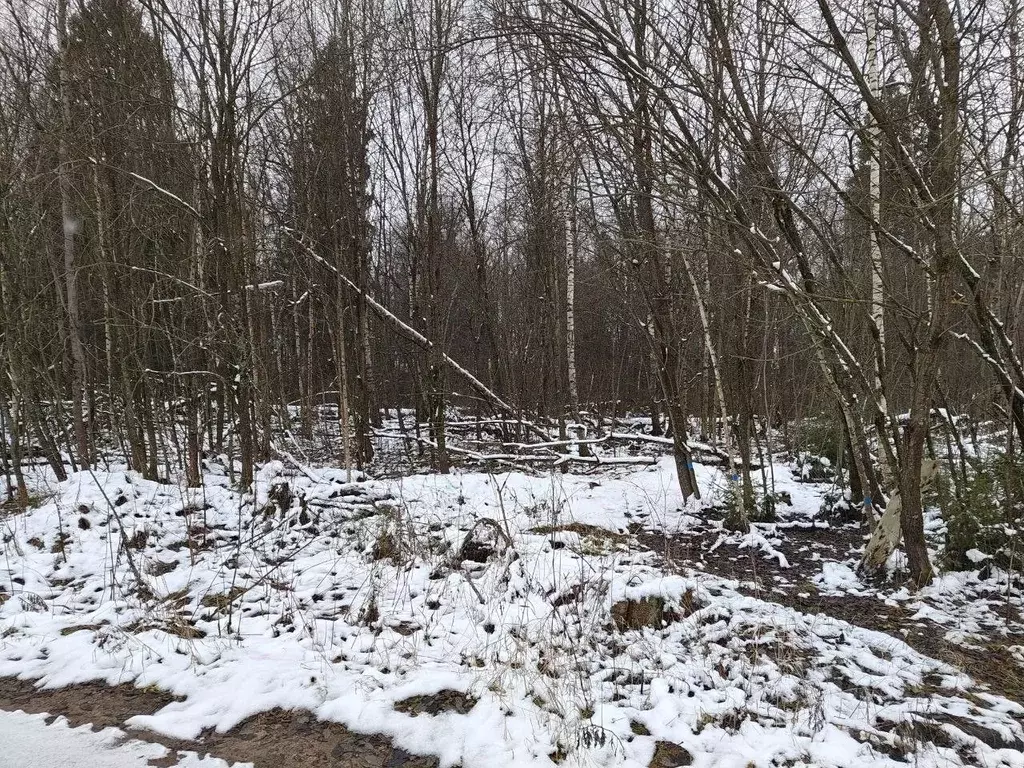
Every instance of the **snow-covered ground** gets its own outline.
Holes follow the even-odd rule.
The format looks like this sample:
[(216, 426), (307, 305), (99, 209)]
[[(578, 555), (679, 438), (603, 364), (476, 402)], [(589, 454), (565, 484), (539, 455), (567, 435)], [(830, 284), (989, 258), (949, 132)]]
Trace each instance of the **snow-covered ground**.
[[(910, 756), (916, 766), (1024, 766), (1024, 706), (980, 690), (956, 668), (922, 655), (893, 637), (747, 595), (738, 583), (696, 571), (671, 572), (631, 535), (638, 530), (682, 531), (700, 521), (700, 508), (682, 504), (670, 458), (646, 468), (615, 467), (590, 474), (461, 472), (349, 484), (339, 470), (267, 464), (259, 473), (256, 497), (236, 494), (214, 470), (201, 490), (156, 484), (128, 472), (78, 473), (36, 508), (0, 521), (0, 676), (15, 675), (51, 688), (95, 680), (157, 687), (182, 698), (151, 715), (134, 717), (127, 725), (189, 740), (209, 727), (224, 732), (256, 712), (300, 707), (359, 732), (387, 734), (401, 748), (465, 768), (568, 765), (647, 767), (657, 749), (678, 744), (696, 767), (737, 768), (898, 766)], [(814, 516), (823, 488), (794, 482), (782, 465), (774, 468), (780, 489), (792, 495), (794, 518)], [(639, 629), (623, 628), (613, 605), (659, 597), (665, 614)], [(697, 467), (706, 501), (717, 498), (718, 470)], [(749, 546), (774, 559), (769, 527), (752, 533)], [(831, 565), (823, 574), (838, 590), (851, 576)], [(460, 693), (464, 707), (445, 708), (446, 691)]]
[[(0, 711), (0, 768), (149, 768), (151, 759), (167, 758), (169, 751), (160, 745), (129, 739), (123, 731), (110, 728), (95, 732), (86, 725), (73, 729), (61, 718), (49, 724), (46, 716)], [(162, 762), (169, 768), (228, 768), (224, 761), (211, 757), (200, 758), (193, 754), (176, 755), (176, 762)], [(248, 768), (242, 764), (235, 764), (234, 768)]]

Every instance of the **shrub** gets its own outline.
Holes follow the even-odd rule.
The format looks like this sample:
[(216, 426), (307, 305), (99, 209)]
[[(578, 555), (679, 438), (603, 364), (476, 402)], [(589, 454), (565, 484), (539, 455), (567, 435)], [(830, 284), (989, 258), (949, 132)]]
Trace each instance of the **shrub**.
[(729, 483), (724, 492), (723, 506), (726, 512), (725, 524), (727, 528), (738, 529), (742, 527), (739, 523), (744, 518), (751, 522), (764, 523), (775, 522), (777, 518), (777, 508), (780, 503), (791, 505), (792, 503), (788, 493), (761, 493), (755, 490), (754, 497), (745, 502), (741, 484), (738, 480)]
[(792, 469), (793, 476), (800, 482), (818, 483), (832, 480), (837, 476), (833, 461), (827, 456), (804, 452), (800, 452)]
[(833, 417), (821, 416), (805, 418), (797, 422), (796, 441), (800, 451), (817, 457), (825, 457), (833, 465), (838, 465), (845, 449), (845, 442), (841, 423)]
[(830, 489), (823, 495), (821, 504), (819, 508), (819, 517), (823, 519), (834, 519), (844, 522), (856, 521), (861, 519), (863, 515), (863, 506), (852, 501), (850, 489), (841, 489), (837, 486)]
[(970, 568), (974, 561), (967, 553), (974, 549), (993, 557), (998, 564), (1007, 565), (1022, 543), (1021, 530), (1024, 514), (1024, 463), (1011, 457), (999, 456), (975, 463), (965, 487), (957, 495), (948, 480), (940, 480), (937, 493), (946, 525), (944, 556), (948, 567), (960, 569)]
[(778, 517), (778, 507), (780, 504), (792, 506), (792, 500), (790, 494), (784, 491), (770, 493), (765, 493), (760, 497), (756, 514), (752, 519), (756, 522), (775, 522)]

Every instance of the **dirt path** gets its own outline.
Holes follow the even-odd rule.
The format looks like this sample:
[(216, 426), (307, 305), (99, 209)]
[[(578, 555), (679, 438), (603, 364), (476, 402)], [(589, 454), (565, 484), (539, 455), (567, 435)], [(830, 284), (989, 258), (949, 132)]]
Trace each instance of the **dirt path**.
[[(143, 690), (124, 685), (111, 687), (100, 684), (78, 685), (51, 691), (38, 690), (31, 683), (11, 678), (0, 678), (0, 710), (32, 712), (66, 716), (72, 727), (90, 723), (98, 727), (117, 727), (130, 732), (131, 737), (163, 744), (172, 751), (186, 750), (218, 757), (228, 762), (249, 762), (260, 768), (436, 768), (437, 759), (412, 755), (395, 747), (384, 737), (356, 734), (337, 724), (318, 721), (310, 712), (274, 710), (251, 717), (223, 735), (210, 731), (194, 742), (172, 739), (143, 730), (131, 730), (124, 721), (135, 715), (154, 713), (174, 700), (170, 695), (154, 690)], [(175, 764), (174, 760), (166, 758), (150, 762), (156, 768)]]

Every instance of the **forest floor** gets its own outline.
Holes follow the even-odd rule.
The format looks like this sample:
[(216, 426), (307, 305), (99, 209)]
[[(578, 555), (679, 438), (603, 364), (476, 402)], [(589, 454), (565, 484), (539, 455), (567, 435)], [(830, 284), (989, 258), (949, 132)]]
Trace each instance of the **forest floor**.
[(977, 577), (978, 571), (941, 576), (937, 587), (917, 594), (880, 582), (860, 581), (854, 572), (869, 534), (859, 523), (839, 526), (757, 525), (770, 536), (771, 549), (784, 556), (785, 565), (750, 546), (748, 537), (722, 535), (719, 521), (710, 516), (704, 524), (671, 536), (652, 532), (638, 537), (642, 544), (661, 554), (668, 568), (698, 570), (737, 580), (743, 593), (791, 607), (807, 614), (822, 614), (899, 638), (920, 653), (949, 663), (998, 694), (1024, 704), (1024, 620), (1015, 591), (1020, 588), (1007, 573), (996, 579)]
[[(898, 766), (1024, 766), (1024, 628), (1020, 582), (996, 567), (942, 574), (931, 587), (914, 594), (894, 582), (866, 583), (854, 571), (866, 538), (861, 527), (824, 518), (819, 511), (827, 485), (800, 482), (781, 459), (773, 465), (777, 489), (789, 495), (776, 521), (737, 535), (721, 527), (722, 476), (718, 468), (697, 466), (704, 503), (683, 505), (670, 458), (649, 467), (605, 466), (586, 473), (456, 471), (350, 483), (340, 470), (269, 463), (259, 473), (255, 495), (235, 493), (221, 467), (208, 464), (205, 489), (151, 483), (122, 470), (77, 474), (63, 484), (35, 477), (36, 507), (0, 518), (0, 710), (62, 714), (71, 726), (117, 727), (163, 751), (148, 758), (154, 766), (188, 765), (196, 753), (259, 768), (584, 765), (667, 768), (684, 765), (748, 768)], [(941, 543), (942, 522), (933, 510), (928, 525), (932, 544)]]

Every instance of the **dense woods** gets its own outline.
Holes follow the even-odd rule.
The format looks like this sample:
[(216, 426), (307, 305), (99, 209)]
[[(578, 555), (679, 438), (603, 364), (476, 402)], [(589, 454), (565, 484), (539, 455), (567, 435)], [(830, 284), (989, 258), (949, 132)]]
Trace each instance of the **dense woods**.
[(771, 514), (758, 454), (784, 447), (828, 455), (844, 469), (852, 516), (902, 508), (881, 559), (903, 534), (912, 579), (925, 584), (933, 572), (924, 540), (922, 491), (937, 456), (949, 497), (965, 504), (984, 457), (969, 443), (973, 424), (994, 426), (1011, 461), (1024, 442), (1022, 187), (1022, 18), (1017, 1), (871, 0), (864, 4), (778, 0), (254, 0), (240, 4), (200, 0), (4, 0), (0, 33), (0, 406), (11, 500), (28, 504), (23, 458), (45, 459), (57, 477), (116, 458), (150, 479), (178, 478), (199, 486), (206, 458), (225, 454), (238, 487), (251, 486), (256, 466), (301, 441), (321, 445), (343, 468), (373, 468), (383, 419), (395, 415), (411, 450), (442, 472), (468, 457), (450, 445), (452, 421), (505, 422), (507, 441), (581, 440), (609, 432), (625, 414), (647, 414), (653, 436), (671, 436), (682, 495), (694, 495), (693, 443), (711, 443), (734, 467), (731, 527)]

